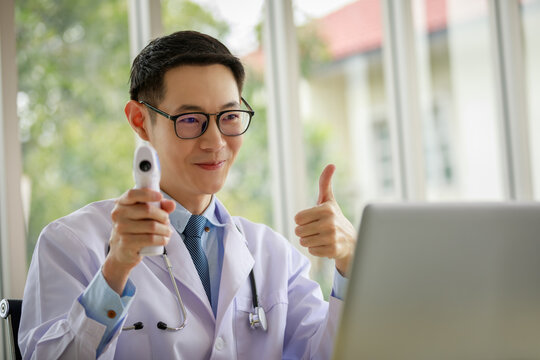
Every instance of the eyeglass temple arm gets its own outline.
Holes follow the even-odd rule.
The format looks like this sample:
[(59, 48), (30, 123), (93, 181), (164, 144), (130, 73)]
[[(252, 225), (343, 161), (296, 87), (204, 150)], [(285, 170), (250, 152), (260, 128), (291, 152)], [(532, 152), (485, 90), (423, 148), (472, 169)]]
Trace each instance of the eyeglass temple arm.
[(165, 117), (171, 120), (173, 120), (171, 116), (168, 114), (156, 108), (142, 100), (139, 100), (139, 103), (143, 104), (152, 110)]

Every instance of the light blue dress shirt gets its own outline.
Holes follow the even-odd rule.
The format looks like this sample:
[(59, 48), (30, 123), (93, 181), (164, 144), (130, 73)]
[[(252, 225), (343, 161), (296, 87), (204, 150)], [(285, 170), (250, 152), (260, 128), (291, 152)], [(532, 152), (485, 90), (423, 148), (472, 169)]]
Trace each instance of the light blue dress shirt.
[[(129, 279), (121, 297), (113, 290), (109, 286), (100, 271), (79, 298), (79, 302), (85, 309), (87, 316), (105, 325), (106, 329), (97, 350), (96, 357), (100, 355), (127, 314), (132, 299), (136, 292), (134, 284)], [(223, 236), (225, 226), (216, 215), (215, 206), (215, 197), (213, 196), (209, 206), (202, 215), (206, 217), (208, 231), (204, 232), (201, 239), (203, 248), (208, 260), (211, 290), (211, 305), (215, 317), (217, 312), (218, 298), (224, 253)], [(182, 234), (189, 219), (192, 214), (176, 201), (176, 208), (169, 216), (171, 224), (183, 239)], [(334, 276), (332, 295), (340, 300), (344, 299), (347, 286), (347, 279), (341, 276), (336, 269)], [(114, 310), (117, 316), (111, 318), (102, 310), (106, 308)], [(162, 192), (165, 198), (173, 200), (168, 194)]]
[[(217, 217), (215, 211), (215, 200), (213, 196), (210, 204), (207, 208), (201, 215), (207, 218), (206, 228), (201, 237), (201, 244), (208, 260), (210, 284), (211, 288), (211, 305), (215, 317), (217, 313), (218, 298), (224, 253), (223, 236), (225, 225)], [(184, 240), (183, 232), (192, 214), (181, 205), (176, 202), (176, 208), (169, 216), (171, 224)], [(167, 194), (163, 193), (164, 197), (173, 200)]]

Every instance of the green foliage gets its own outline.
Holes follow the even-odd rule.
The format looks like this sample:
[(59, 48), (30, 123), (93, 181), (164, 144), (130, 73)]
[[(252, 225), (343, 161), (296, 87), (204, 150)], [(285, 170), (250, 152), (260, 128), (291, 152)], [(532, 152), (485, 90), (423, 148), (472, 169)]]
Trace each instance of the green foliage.
[(122, 112), (123, 106), (127, 99), (127, 79), (129, 75), (129, 46), (126, 2), (121, 0), (114, 1), (100, 0), (69, 1), (47, 0), (22, 0), (16, 2), (17, 58), (19, 73), (19, 102), (20, 130), (23, 149), (23, 171), (31, 180), (31, 204), (28, 228), (28, 256), (30, 257), (40, 231), (49, 222), (93, 201), (117, 196), (132, 186), (130, 165), (134, 143), (134, 138)]
[(325, 166), (332, 163), (336, 165), (336, 172), (333, 177), (332, 182), (334, 194), (345, 216), (349, 219), (354, 219), (354, 213), (356, 206), (354, 193), (355, 189), (346, 186), (351, 183), (349, 157), (341, 152), (340, 144), (335, 141), (336, 137), (335, 130), (331, 123), (312, 121), (308, 126), (304, 126), (304, 143), (306, 156), (308, 185), (308, 194), (318, 194), (319, 188), (318, 181), (321, 173)]
[(300, 67), (301, 75), (306, 78), (308, 78), (316, 68), (331, 60), (331, 55), (323, 39), (319, 36), (316, 24), (316, 22), (311, 22), (301, 27), (297, 28), (298, 43)]
[(192, 1), (180, 0), (162, 0), (162, 19), (165, 33), (170, 33), (181, 30), (196, 30), (214, 37), (218, 39), (223, 39), (229, 32), (229, 27), (227, 23), (217, 19), (200, 5)]
[[(296, 34), (297, 38), (300, 73), (303, 78), (307, 78), (320, 66), (331, 61), (331, 54), (326, 43), (320, 35), (315, 21), (312, 21), (304, 25), (296, 28)], [(262, 44), (263, 32), (263, 23), (261, 23), (256, 26), (255, 30), (256, 36), (260, 44)]]

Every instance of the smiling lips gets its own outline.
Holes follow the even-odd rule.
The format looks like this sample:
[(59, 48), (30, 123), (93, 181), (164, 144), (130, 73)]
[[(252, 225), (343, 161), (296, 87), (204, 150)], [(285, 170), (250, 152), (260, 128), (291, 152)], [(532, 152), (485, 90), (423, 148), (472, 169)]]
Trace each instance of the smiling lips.
[(225, 164), (225, 160), (221, 160), (223, 161), (214, 161), (210, 162), (198, 163), (194, 164), (205, 170), (215, 170), (219, 169)]

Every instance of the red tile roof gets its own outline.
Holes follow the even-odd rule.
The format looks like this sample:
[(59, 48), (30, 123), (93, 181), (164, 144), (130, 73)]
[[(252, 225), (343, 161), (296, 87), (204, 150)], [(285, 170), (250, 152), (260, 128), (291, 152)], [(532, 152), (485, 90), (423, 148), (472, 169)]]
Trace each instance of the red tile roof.
[[(321, 37), (328, 46), (332, 59), (337, 60), (356, 54), (380, 48), (383, 40), (383, 28), (381, 12), (381, 0), (358, 0), (343, 7), (321, 18), (313, 20)], [(432, 33), (447, 27), (447, 22), (454, 24), (460, 21), (465, 21), (487, 15), (487, 1), (481, 0), (464, 0), (449, 7), (448, 0), (424, 0), (426, 24), (428, 33)], [(263, 58), (261, 49), (246, 56), (241, 59), (259, 69), (263, 66)], [(453, 19), (448, 20), (449, 9)]]
[[(383, 35), (383, 28), (381, 13), (381, 0), (358, 0), (322, 18), (315, 20), (321, 37), (325, 40), (333, 59), (337, 60), (351, 55), (377, 49), (381, 47)], [(484, 16), (487, 16), (487, 1), (481, 0), (473, 0), (457, 2), (448, 5), (448, 0), (424, 0), (426, 28), (421, 30), (430, 33), (447, 28), (447, 23), (455, 24)], [(448, 14), (451, 14), (452, 18), (448, 20)]]
[(338, 59), (346, 57), (355, 53), (368, 51), (374, 49), (379, 48), (382, 42), (382, 34), (381, 11), (380, 0), (361, 0), (350, 4), (320, 19), (316, 20), (319, 33), (326, 43), (331, 54), (334, 59)]
[[(316, 20), (319, 32), (321, 36), (326, 42), (331, 54), (334, 59), (338, 59), (346, 57), (356, 53), (360, 53), (376, 49), (381, 47), (383, 34), (383, 28), (381, 13), (381, 0), (359, 0), (344, 7), (320, 19)], [(428, 27), (430, 32), (446, 27), (446, 0), (426, 0), (426, 7)]]

